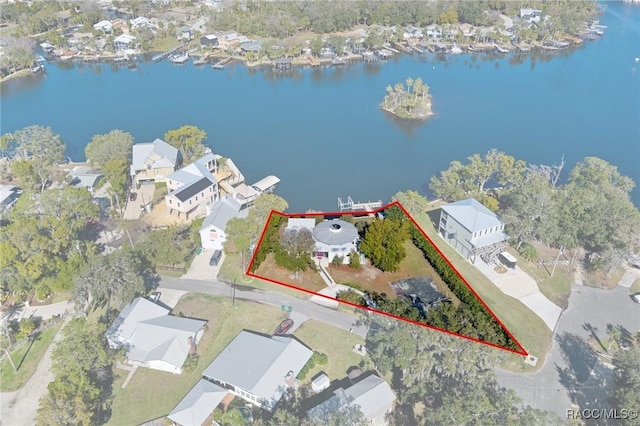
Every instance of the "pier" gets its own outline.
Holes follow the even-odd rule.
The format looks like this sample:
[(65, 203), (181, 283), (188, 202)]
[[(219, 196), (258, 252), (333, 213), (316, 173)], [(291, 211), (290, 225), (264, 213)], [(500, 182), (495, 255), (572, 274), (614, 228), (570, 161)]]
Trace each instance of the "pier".
[(358, 202), (354, 202), (352, 198), (349, 195), (346, 202), (339, 197), (338, 198), (338, 206), (341, 212), (346, 211), (361, 211), (372, 212), (376, 210), (381, 208), (383, 204), (381, 200), (375, 201), (371, 201), (362, 203)]
[(185, 46), (187, 44), (181, 44), (181, 45), (163, 53), (153, 56), (152, 59), (153, 62), (159, 62), (163, 60), (168, 58), (174, 54), (179, 50)]
[(215, 69), (220, 70), (224, 69), (225, 65), (229, 64), (232, 60), (234, 58), (230, 57), (228, 57), (224, 59), (212, 65), (214, 66), (211, 66)]

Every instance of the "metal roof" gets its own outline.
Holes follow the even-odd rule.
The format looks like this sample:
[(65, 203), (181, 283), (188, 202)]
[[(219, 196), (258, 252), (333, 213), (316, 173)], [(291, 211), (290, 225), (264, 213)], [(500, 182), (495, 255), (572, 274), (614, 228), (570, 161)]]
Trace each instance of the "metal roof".
[(274, 186), (281, 181), (280, 180), (277, 176), (270, 175), (260, 180), (252, 185), (251, 186), (260, 192), (263, 192)]
[(313, 228), (313, 236), (316, 241), (329, 245), (341, 245), (353, 242), (358, 238), (358, 231), (354, 225), (340, 219), (335, 219), (322, 222)]
[(167, 167), (173, 167), (177, 164), (178, 152), (176, 148), (158, 138), (150, 143), (146, 143), (134, 144), (132, 148), (132, 163), (131, 167), (133, 171), (140, 170), (146, 170), (147, 167), (145, 161), (153, 154), (155, 154), (161, 158), (153, 160), (152, 168)]
[(183, 426), (201, 426), (206, 419), (220, 403), (228, 393), (228, 390), (222, 388), (204, 379), (200, 379), (192, 389), (188, 392), (167, 417), (171, 420)]
[(502, 220), (493, 212), (474, 199), (470, 198), (445, 205), (441, 208), (445, 212), (459, 223), (466, 229), (473, 233), (498, 226), (499, 228), (503, 224)]
[(295, 377), (311, 357), (312, 351), (293, 338), (288, 337), (274, 336), (269, 337), (247, 331), (241, 331), (235, 338), (203, 372), (203, 376), (231, 384), (253, 394), (267, 406), (271, 406), (281, 398), (286, 387), (285, 379), (290, 372)]
[(215, 203), (209, 214), (203, 222), (201, 230), (210, 227), (208, 226), (213, 226), (222, 231), (226, 230), (226, 225), (233, 217), (246, 217), (248, 210), (246, 209), (241, 212), (242, 203), (232, 197), (228, 196), (221, 200)]

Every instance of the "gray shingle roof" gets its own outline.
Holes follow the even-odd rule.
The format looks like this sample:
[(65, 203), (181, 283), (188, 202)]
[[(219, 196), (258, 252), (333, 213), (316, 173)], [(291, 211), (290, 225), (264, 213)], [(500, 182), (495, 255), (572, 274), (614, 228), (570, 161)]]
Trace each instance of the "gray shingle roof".
[(502, 225), (503, 223), (499, 217), (493, 212), (474, 199), (470, 198), (445, 205), (441, 209), (472, 233)]
[(230, 196), (228, 196), (216, 203), (213, 207), (210, 213), (203, 222), (201, 229), (204, 229), (212, 225), (218, 229), (224, 231), (229, 220), (235, 217), (246, 217), (248, 210), (241, 211), (241, 202)]
[(153, 158), (152, 154), (156, 154), (157, 158), (153, 161), (152, 168), (175, 167), (178, 159), (178, 150), (162, 140), (157, 138), (152, 143), (144, 143), (134, 144), (132, 150), (132, 162), (131, 167), (132, 171), (141, 170), (145, 170), (146, 166), (145, 161), (149, 160)]
[(236, 337), (204, 371), (203, 376), (225, 382), (250, 392), (270, 406), (281, 398), (286, 387), (285, 378), (290, 371), (296, 376), (312, 355), (311, 350), (292, 338), (277, 336), (268, 337), (243, 330)]
[(340, 219), (331, 220), (322, 222), (315, 226), (313, 232), (313, 236), (316, 241), (329, 245), (342, 245), (352, 242), (358, 238), (358, 231), (354, 225)]
[(222, 388), (204, 379), (200, 379), (178, 404), (167, 417), (171, 420), (183, 426), (201, 426), (206, 419), (220, 403), (228, 393), (228, 390)]

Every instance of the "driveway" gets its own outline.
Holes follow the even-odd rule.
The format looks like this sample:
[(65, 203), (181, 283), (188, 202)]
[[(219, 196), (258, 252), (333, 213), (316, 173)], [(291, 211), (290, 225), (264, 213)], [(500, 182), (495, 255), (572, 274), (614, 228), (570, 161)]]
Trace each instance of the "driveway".
[(630, 288), (636, 279), (640, 279), (640, 269), (630, 267), (626, 269), (624, 274), (619, 281), (618, 286), (624, 287), (626, 288)]
[(188, 271), (181, 277), (185, 279), (204, 280), (216, 280), (221, 267), (225, 259), (224, 250), (217, 266), (213, 266), (209, 265), (209, 261), (214, 251), (215, 250), (203, 250), (200, 254), (195, 256)]
[(551, 350), (541, 370), (533, 374), (516, 374), (499, 370), (496, 373), (500, 385), (515, 390), (525, 403), (533, 407), (554, 412), (566, 419), (566, 411), (573, 403), (583, 408), (608, 408), (608, 397), (612, 394), (613, 386), (612, 369), (598, 360), (595, 350), (589, 342), (607, 341), (607, 325), (620, 326), (631, 334), (640, 330), (640, 305), (632, 302), (626, 288), (620, 287), (609, 290), (574, 285), (567, 308), (560, 319), (555, 332)]
[(536, 281), (518, 267), (508, 269), (507, 273), (497, 273), (492, 266), (480, 260), (473, 264), (491, 281), (504, 293), (520, 301), (543, 320), (549, 329), (553, 331), (562, 312), (561, 308), (554, 304), (549, 300), (540, 292)]
[(143, 182), (138, 189), (132, 188), (131, 192), (137, 194), (136, 200), (132, 201), (128, 198), (125, 209), (124, 218), (126, 220), (136, 220), (141, 218), (143, 207), (152, 201), (155, 190), (155, 182)]

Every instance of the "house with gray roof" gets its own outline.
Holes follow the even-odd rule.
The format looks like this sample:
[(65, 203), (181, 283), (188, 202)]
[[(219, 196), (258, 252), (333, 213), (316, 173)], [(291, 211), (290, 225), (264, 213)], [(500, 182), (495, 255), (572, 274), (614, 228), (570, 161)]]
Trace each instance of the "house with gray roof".
[(206, 321), (169, 315), (170, 310), (145, 298), (140, 297), (135, 299), (121, 311), (119, 315), (106, 332), (106, 337), (110, 347), (116, 349), (121, 347), (125, 348), (127, 360), (129, 364), (180, 374), (182, 370), (182, 366), (188, 355), (194, 351), (196, 346), (203, 334)]
[(4, 209), (9, 209), (14, 203), (22, 192), (22, 191), (18, 189), (15, 185), (5, 184), (0, 184), (0, 212)]
[(311, 418), (316, 420), (321, 423), (326, 423), (325, 419), (330, 415), (348, 406), (357, 407), (372, 426), (380, 426), (388, 424), (386, 417), (392, 410), (396, 397), (389, 385), (379, 377), (372, 374), (346, 388), (339, 388), (335, 390), (333, 396), (308, 410), (307, 415)]
[(267, 336), (243, 330), (234, 339), (204, 371), (203, 376), (219, 386), (228, 390), (235, 395), (257, 406), (269, 410), (281, 399), (287, 389), (295, 386), (296, 377), (312, 355), (312, 350), (293, 338), (280, 336)]
[(203, 249), (223, 250), (223, 245), (226, 240), (226, 226), (230, 219), (237, 217), (242, 218), (247, 218), (248, 211), (238, 199), (232, 196), (226, 196), (224, 199), (214, 204), (204, 221), (200, 230), (201, 245)]
[(136, 185), (143, 181), (164, 182), (167, 175), (173, 173), (176, 169), (179, 163), (179, 154), (177, 149), (162, 140), (157, 138), (152, 143), (144, 143), (134, 144), (132, 148), (132, 163), (130, 167), (130, 173), (133, 181)]
[(504, 232), (504, 222), (493, 212), (474, 199), (470, 198), (445, 205), (441, 209), (439, 225), (439, 234), (464, 257), (472, 262), (476, 261), (478, 257), (490, 259), (498, 255), (506, 247), (509, 236)]
[(175, 407), (167, 417), (176, 424), (183, 426), (201, 426), (204, 422), (212, 413), (229, 392), (229, 391), (218, 386), (204, 379), (200, 379), (196, 384)]
[(342, 256), (344, 264), (349, 262), (348, 256), (354, 249), (357, 253), (357, 244), (359, 240), (359, 235), (355, 225), (340, 219), (334, 219), (332, 220), (326, 220), (320, 223), (313, 228), (313, 238), (316, 243), (316, 250), (315, 255), (319, 258), (326, 258), (331, 263), (336, 256)]
[(218, 182), (213, 174), (217, 172), (218, 168), (218, 164), (215, 155), (211, 153), (207, 153), (192, 163), (171, 174), (166, 177), (167, 187), (169, 192), (165, 197), (165, 201), (169, 214), (177, 213), (179, 216), (183, 215), (188, 219), (195, 214), (199, 213), (203, 213), (212, 207), (220, 198), (220, 190)]

